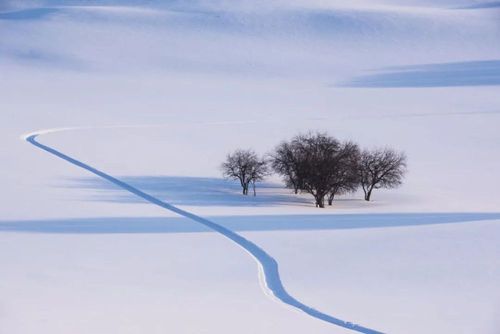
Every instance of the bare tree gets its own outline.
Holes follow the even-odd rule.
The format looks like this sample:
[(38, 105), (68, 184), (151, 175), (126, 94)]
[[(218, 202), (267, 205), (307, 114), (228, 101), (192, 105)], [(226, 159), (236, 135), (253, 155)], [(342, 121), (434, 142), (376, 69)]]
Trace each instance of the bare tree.
[[(256, 196), (256, 182), (263, 181), (265, 177), (269, 175), (269, 169), (267, 161), (264, 159), (257, 159), (254, 165), (251, 170), (250, 174), (250, 178), (253, 190), (253, 196)], [(248, 189), (247, 192), (248, 194)]]
[(275, 150), (271, 155), (271, 166), (274, 171), (283, 177), (286, 185), (286, 187), (293, 189), (294, 193), (297, 194), (301, 188), (302, 184), (304, 171), (302, 171), (302, 167), (300, 154), (297, 143), (291, 142), (283, 142), (277, 146)]
[(250, 150), (236, 150), (235, 152), (227, 155), (226, 160), (221, 166), (223, 176), (230, 179), (239, 180), (242, 190), (243, 195), (248, 195), (249, 184), (252, 184), (254, 197), (256, 194), (256, 182), (263, 180), (266, 175), (268, 175), (268, 168), (267, 163), (264, 159), (260, 159), (254, 151)]
[(370, 200), (373, 189), (386, 188), (394, 188), (400, 186), (406, 170), (406, 155), (402, 152), (397, 152), (391, 149), (385, 148), (387, 149), (377, 149), (372, 151), (364, 150), (361, 154), (359, 166), (359, 175), (360, 183), (364, 192), (366, 202)]
[(325, 198), (331, 189), (333, 182), (335, 172), (332, 168), (339, 152), (341, 145), (336, 139), (324, 133), (308, 133), (310, 134), (296, 136), (289, 142), (284, 142), (277, 147), (273, 155), (272, 161), (272, 165), (275, 171), (284, 177), (288, 186), (300, 191), (309, 193), (314, 197), (316, 206), (322, 208), (324, 207)]
[(331, 206), (336, 195), (341, 195), (356, 191), (359, 185), (359, 172), (358, 174), (360, 155), (360, 151), (358, 145), (352, 142), (344, 142), (341, 146), (331, 167), (334, 173), (334, 176), (332, 180), (331, 188), (328, 194), (328, 204)]

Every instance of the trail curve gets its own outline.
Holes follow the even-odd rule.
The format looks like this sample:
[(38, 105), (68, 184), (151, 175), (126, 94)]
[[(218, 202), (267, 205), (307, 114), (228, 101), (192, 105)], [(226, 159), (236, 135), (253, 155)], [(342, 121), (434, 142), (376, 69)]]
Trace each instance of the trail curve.
[(37, 137), (44, 134), (62, 131), (75, 130), (78, 128), (64, 128), (60, 129), (41, 130), (26, 135), (21, 138), (38, 148), (70, 163), (114, 184), (119, 187), (141, 198), (146, 201), (203, 225), (227, 238), (245, 250), (254, 258), (258, 265), (259, 269), (259, 275), (262, 277), (266, 294), (270, 294), (283, 303), (299, 310), (317, 319), (354, 331), (367, 334), (382, 334), (382, 332), (350, 322), (342, 320), (317, 310), (301, 302), (289, 294), (285, 289), (281, 281), (277, 261), (261, 248), (249, 240), (238, 234), (216, 223), (170, 204), (146, 193), (137, 188), (76, 159), (69, 156), (49, 146), (43, 144), (37, 141)]

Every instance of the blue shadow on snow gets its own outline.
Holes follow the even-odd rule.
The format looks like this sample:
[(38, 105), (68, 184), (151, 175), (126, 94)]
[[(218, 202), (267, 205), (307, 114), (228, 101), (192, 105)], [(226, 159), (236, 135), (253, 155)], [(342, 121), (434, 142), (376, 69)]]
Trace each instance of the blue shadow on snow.
[[(257, 196), (242, 196), (240, 183), (219, 178), (199, 177), (165, 176), (120, 176), (119, 179), (153, 196), (175, 205), (212, 206), (255, 206), (306, 205), (311, 206), (311, 200), (303, 197), (297, 197), (290, 193), (277, 194), (272, 190), (283, 189), (283, 185), (270, 183), (257, 183)], [(142, 199), (127, 192), (104, 180), (97, 178), (82, 178), (70, 180), (67, 186), (97, 191), (88, 198), (92, 201), (100, 201), (124, 203), (143, 203)], [(267, 193), (268, 189), (274, 193)]]
[(429, 87), (446, 87), (469, 86), (483, 86), (500, 85), (500, 60), (486, 60), (482, 61), (473, 61), (415, 65), (387, 68), (378, 73), (356, 77), (346, 83), (338, 85), (345, 87), (380, 88)]
[[(357, 214), (281, 215), (243, 216), (221, 216), (209, 217), (211, 221), (234, 231), (280, 231), (323, 230), (355, 229), (412, 226), (421, 226), (439, 224), (449, 224), (491, 220), (500, 220), (500, 213), (393, 213), (389, 214)], [(179, 233), (212, 232), (209, 228), (182, 217), (104, 217), (102, 218), (81, 218), (5, 221), (0, 221), (0, 232), (48, 233), (59, 234), (102, 234), (125, 233)]]
[(54, 8), (32, 8), (30, 9), (25, 9), (21, 10), (4, 12), (0, 12), (0, 20), (34, 20), (43, 18), (59, 11), (58, 9)]

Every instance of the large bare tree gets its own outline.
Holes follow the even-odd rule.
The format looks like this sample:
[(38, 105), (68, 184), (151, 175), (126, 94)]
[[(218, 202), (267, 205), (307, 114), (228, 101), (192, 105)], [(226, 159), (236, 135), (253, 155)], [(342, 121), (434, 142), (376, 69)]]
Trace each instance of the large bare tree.
[(366, 201), (370, 201), (372, 192), (374, 189), (385, 188), (393, 188), (398, 187), (401, 183), (406, 171), (406, 155), (402, 152), (398, 152), (387, 147), (386, 149), (376, 149), (372, 151), (364, 150), (361, 154), (359, 166), (359, 175), (360, 183), (364, 192), (364, 197)]
[(279, 174), (283, 176), (287, 185), (297, 191), (305, 192), (310, 194), (314, 197), (316, 206), (322, 208), (324, 207), (325, 199), (332, 187), (336, 173), (332, 166), (334, 166), (341, 147), (340, 142), (334, 138), (324, 133), (318, 132), (295, 136), (288, 142), (284, 142), (277, 147), (272, 155), (272, 168)]
[(296, 137), (295, 141), (298, 143), (302, 158), (303, 170), (306, 171), (303, 177), (301, 188), (304, 191), (311, 194), (315, 199), (317, 207), (324, 208), (325, 197), (331, 189), (332, 182), (335, 174), (331, 167), (334, 162), (337, 153), (340, 147), (340, 143), (335, 138), (331, 137), (324, 133), (315, 133)]
[(359, 172), (358, 174), (360, 155), (360, 151), (358, 145), (349, 141), (341, 145), (335, 159), (332, 160), (331, 168), (334, 174), (328, 195), (328, 204), (331, 206), (336, 195), (341, 195), (356, 191), (359, 185)]
[(243, 195), (248, 195), (249, 186), (252, 185), (254, 197), (256, 194), (256, 183), (264, 179), (268, 174), (268, 169), (267, 162), (263, 159), (259, 158), (253, 150), (241, 150), (241, 149), (227, 155), (226, 160), (221, 166), (223, 176), (230, 179), (239, 180), (242, 190)]
[(300, 154), (299, 148), (296, 142), (288, 142), (284, 141), (276, 147), (275, 151), (271, 155), (271, 166), (273, 170), (284, 178), (286, 187), (293, 189), (294, 193), (297, 194), (301, 188), (304, 175), (302, 160)]

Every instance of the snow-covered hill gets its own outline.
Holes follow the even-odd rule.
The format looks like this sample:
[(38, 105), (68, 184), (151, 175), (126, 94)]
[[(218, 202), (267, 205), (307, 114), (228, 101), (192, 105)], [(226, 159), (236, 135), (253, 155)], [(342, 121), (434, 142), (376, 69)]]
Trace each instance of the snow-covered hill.
[[(153, 196), (236, 231), (268, 252), (279, 263), (282, 282), (291, 296), (330, 315), (387, 333), (496, 333), (500, 327), (499, 260), (500, 205), (498, 199), (500, 159), (500, 10), (497, 2), (389, 0), (369, 1), (113, 1), (41, 1), (0, 1), (0, 181), (2, 188), (0, 195), (0, 333), (342, 333), (349, 331), (284, 307), (262, 293), (253, 260), (244, 251), (193, 222), (156, 207), (19, 139), (21, 135), (35, 130), (68, 127), (73, 129), (40, 136), (39, 141), (109, 174)], [(389, 145), (408, 153), (409, 173), (401, 189), (374, 192), (374, 202), (366, 204), (358, 193), (340, 198), (331, 209), (317, 210), (307, 196), (296, 196), (281, 187), (279, 178), (271, 177), (259, 189), (258, 198), (242, 198), (236, 185), (221, 179), (218, 167), (227, 152), (240, 147), (251, 147), (264, 155), (283, 139), (311, 129), (324, 130), (341, 139), (357, 140), (364, 147)]]

